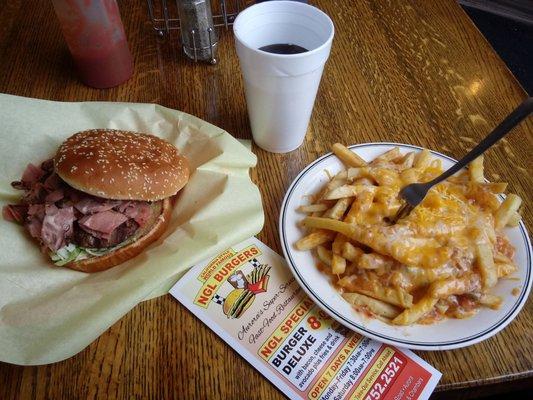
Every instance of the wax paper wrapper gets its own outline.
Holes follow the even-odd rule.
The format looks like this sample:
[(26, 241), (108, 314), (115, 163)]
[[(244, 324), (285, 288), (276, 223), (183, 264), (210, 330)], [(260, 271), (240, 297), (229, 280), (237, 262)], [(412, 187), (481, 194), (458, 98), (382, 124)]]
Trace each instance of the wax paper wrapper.
[(0, 361), (25, 365), (45, 364), (62, 360), (78, 353), (142, 300), (164, 294), (190, 266), (255, 234), (261, 229), (264, 219), (259, 190), (250, 180), (249, 171), (256, 163), (256, 156), (225, 131), (188, 114), (152, 104), (91, 102), (67, 103), (38, 100), (0, 94), (0, 206), (18, 201), (22, 192), (11, 189), (10, 182), (19, 179), (28, 162), (38, 163), (52, 156), (65, 138), (78, 131), (95, 128), (110, 128), (152, 133), (171, 142), (188, 158), (191, 169), (190, 181), (179, 195), (168, 231), (139, 256), (121, 265), (100, 273), (88, 274), (53, 265), (32, 241), (23, 227), (0, 219)]

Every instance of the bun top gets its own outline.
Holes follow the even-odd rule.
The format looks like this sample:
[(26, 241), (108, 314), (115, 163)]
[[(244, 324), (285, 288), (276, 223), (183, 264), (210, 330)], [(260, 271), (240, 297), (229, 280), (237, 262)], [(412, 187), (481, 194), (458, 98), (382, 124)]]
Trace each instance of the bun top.
[(62, 143), (53, 159), (56, 173), (67, 183), (74, 188), (92, 195), (109, 199), (127, 200), (157, 201), (174, 195), (188, 182), (189, 170), (187, 159), (179, 154), (177, 148), (168, 142), (152, 135), (111, 129), (96, 129), (78, 132)]

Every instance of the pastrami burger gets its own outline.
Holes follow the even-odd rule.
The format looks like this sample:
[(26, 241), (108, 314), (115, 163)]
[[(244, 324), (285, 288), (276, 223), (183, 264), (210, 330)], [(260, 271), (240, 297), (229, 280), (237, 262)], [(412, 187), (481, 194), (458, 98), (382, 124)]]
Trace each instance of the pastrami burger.
[(155, 136), (124, 131), (96, 129), (76, 133), (65, 141), (59, 148), (54, 158), (45, 161), (38, 166), (29, 163), (20, 181), (12, 182), (13, 187), (24, 191), (20, 204), (4, 206), (3, 218), (24, 224), (32, 237), (38, 241), (43, 252), (47, 253), (55, 264), (86, 272), (101, 271), (122, 263), (136, 256), (163, 234), (168, 225), (173, 204), (172, 198), (188, 182), (189, 170), (187, 161), (173, 145)]

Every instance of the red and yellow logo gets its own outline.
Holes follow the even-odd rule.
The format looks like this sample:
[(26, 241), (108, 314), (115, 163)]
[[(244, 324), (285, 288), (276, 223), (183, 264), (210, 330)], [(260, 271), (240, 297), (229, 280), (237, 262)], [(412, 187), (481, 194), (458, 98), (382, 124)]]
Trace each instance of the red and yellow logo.
[(241, 270), (237, 271), (228, 278), (228, 282), (235, 288), (226, 297), (223, 301), (222, 305), (224, 314), (229, 318), (238, 318), (250, 307), (254, 300), (256, 295), (260, 293), (266, 292), (268, 284), (270, 266), (264, 265), (258, 265), (252, 272), (245, 276)]
[[(262, 254), (260, 250), (254, 244), (238, 252), (229, 249), (219, 255), (214, 259), (203, 269), (198, 278), (203, 284), (195, 297), (194, 304), (206, 309), (212, 301), (222, 306), (223, 313), (229, 318), (239, 318), (252, 304), (256, 295), (266, 291), (268, 285), (270, 266), (261, 264), (256, 257)], [(224, 299), (218, 292), (226, 281), (234, 288)], [(245, 276), (243, 268), (251, 263), (253, 270)]]

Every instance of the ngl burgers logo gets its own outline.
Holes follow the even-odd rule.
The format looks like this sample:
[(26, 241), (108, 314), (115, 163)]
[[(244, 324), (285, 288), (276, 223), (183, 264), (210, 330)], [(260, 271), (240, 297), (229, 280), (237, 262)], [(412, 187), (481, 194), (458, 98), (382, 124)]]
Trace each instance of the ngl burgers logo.
[(245, 248), (237, 251), (231, 248), (226, 250), (207, 263), (197, 278), (202, 284), (195, 297), (194, 304), (200, 307), (205, 308), (214, 303), (221, 306), (224, 314), (229, 318), (240, 318), (243, 314), (252, 304), (256, 295), (267, 291), (269, 276), (270, 266), (263, 264), (258, 260), (263, 253), (254, 243)]
[(268, 286), (270, 266), (259, 263), (256, 259), (249, 260), (255, 268), (246, 276), (241, 270), (238, 270), (228, 277), (227, 281), (235, 288), (224, 298), (216, 294), (214, 300), (222, 306), (224, 314), (229, 318), (240, 318), (244, 313), (252, 304), (257, 294), (266, 292)]

